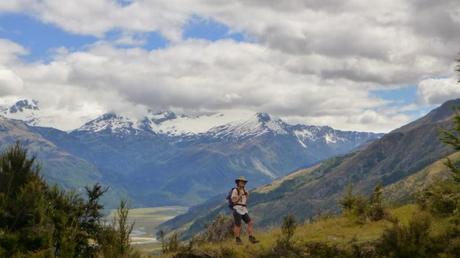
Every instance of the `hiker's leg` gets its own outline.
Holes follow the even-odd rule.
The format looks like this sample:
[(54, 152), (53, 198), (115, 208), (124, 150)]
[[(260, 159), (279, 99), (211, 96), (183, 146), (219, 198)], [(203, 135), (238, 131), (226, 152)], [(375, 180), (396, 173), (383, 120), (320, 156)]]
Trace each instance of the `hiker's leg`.
[(234, 236), (239, 238), (240, 237), (241, 229), (241, 224), (242, 216), (235, 211), (233, 213), (234, 221), (234, 225), (233, 229), (234, 233)]
[(248, 237), (250, 242), (254, 244), (259, 242), (253, 235), (253, 222), (251, 218), (250, 218), (248, 214), (245, 214), (245, 216), (243, 216), (243, 220), (247, 223), (248, 229)]
[(253, 235), (253, 222), (252, 220), (247, 213), (242, 217), (242, 218), (247, 225), (248, 229), (248, 235), (251, 236)]
[(250, 220), (247, 225), (248, 225), (248, 232), (249, 236), (252, 236), (253, 234), (253, 222), (254, 221)]
[(240, 237), (241, 230), (241, 226), (239, 226), (235, 224), (234, 227), (234, 236), (236, 237)]

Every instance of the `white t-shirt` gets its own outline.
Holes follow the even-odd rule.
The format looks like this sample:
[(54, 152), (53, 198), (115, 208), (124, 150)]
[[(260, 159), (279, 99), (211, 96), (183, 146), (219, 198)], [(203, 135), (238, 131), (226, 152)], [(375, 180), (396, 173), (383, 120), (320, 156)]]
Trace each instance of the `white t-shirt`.
[[(239, 201), (238, 202), (234, 204), (233, 209), (240, 214), (243, 215), (249, 212), (248, 211), (248, 210), (246, 206), (245, 206), (247, 203), (247, 195), (244, 194), (244, 191), (238, 191), (239, 190), (235, 188), (232, 192), (231, 196), (232, 200), (234, 197), (238, 197)], [(241, 197), (241, 198), (239, 197), (240, 195)], [(239, 192), (239, 194), (237, 193)]]

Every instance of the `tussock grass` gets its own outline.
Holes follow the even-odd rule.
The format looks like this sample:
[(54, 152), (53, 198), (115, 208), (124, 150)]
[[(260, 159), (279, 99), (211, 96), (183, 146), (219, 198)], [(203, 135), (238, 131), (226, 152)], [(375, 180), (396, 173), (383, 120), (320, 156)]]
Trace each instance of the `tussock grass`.
[[(388, 210), (390, 219), (383, 220), (361, 224), (354, 222), (354, 220), (346, 216), (336, 216), (321, 218), (311, 222), (298, 225), (292, 240), (295, 246), (304, 246), (312, 242), (321, 242), (334, 246), (346, 248), (353, 244), (365, 243), (377, 240), (381, 237), (384, 230), (392, 226), (392, 221), (397, 220), (403, 225), (407, 225), (412, 217), (414, 213), (420, 212), (416, 204), (411, 204)], [(216, 243), (199, 243), (192, 248), (200, 253), (211, 255), (213, 257), (257, 257), (270, 250), (274, 247), (281, 234), (281, 230), (277, 228), (257, 232), (256, 236), (261, 242), (254, 245), (249, 243), (247, 236), (243, 236), (243, 246), (238, 246), (234, 243), (234, 239), (230, 239)], [(433, 222), (433, 234), (441, 234), (449, 225), (447, 219), (443, 218), (435, 218)], [(158, 256), (163, 258), (170, 257), (174, 257), (173, 253)]]

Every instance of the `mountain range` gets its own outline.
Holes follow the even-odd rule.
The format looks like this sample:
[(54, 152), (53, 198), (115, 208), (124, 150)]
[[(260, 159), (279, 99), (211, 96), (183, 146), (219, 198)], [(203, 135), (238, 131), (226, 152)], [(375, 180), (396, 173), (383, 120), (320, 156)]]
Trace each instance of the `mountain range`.
[[(316, 126), (300, 124), (290, 124), (267, 113), (259, 113), (243, 115), (230, 115), (222, 113), (186, 114), (177, 114), (171, 111), (157, 112), (150, 111), (147, 115), (140, 118), (125, 116), (114, 113), (108, 113), (87, 122), (80, 127), (67, 131), (43, 125), (50, 125), (50, 117), (43, 113), (38, 102), (31, 100), (21, 100), (13, 105), (0, 108), (0, 113), (3, 117), (0, 124), (5, 128), (2, 132), (4, 141), (0, 142), (3, 147), (15, 140), (19, 140), (29, 146), (40, 146), (31, 150), (39, 154), (38, 158), (44, 163), (43, 170), (45, 178), (69, 188), (81, 189), (83, 185), (98, 181), (106, 185), (110, 185), (114, 194), (127, 196), (135, 206), (182, 205), (189, 206), (203, 201), (224, 191), (230, 186), (236, 176), (245, 175), (255, 187), (267, 183), (294, 170), (315, 164), (325, 159), (348, 152), (380, 138), (381, 134), (362, 132), (340, 131), (327, 126)], [(51, 162), (56, 152), (66, 157), (66, 162)], [(67, 173), (57, 174), (52, 171), (72, 171)], [(15, 124), (20, 130), (6, 125)]]
[[(325, 212), (338, 212), (338, 201), (344, 193), (347, 186), (352, 185), (355, 193), (369, 194), (376, 185), (380, 184), (384, 187), (385, 198), (391, 202), (403, 203), (413, 198), (413, 194), (436, 179), (449, 177), (448, 169), (443, 165), (445, 157), (449, 155), (455, 161), (460, 161), (460, 156), (452, 148), (442, 143), (439, 138), (440, 128), (451, 128), (453, 119), (454, 107), (460, 106), (460, 98), (446, 102), (423, 117), (398, 129), (394, 130), (375, 141), (352, 152), (327, 159), (313, 166), (307, 166), (265, 185), (250, 191), (250, 207), (251, 213), (259, 227), (266, 227), (279, 224), (287, 214), (291, 214), (301, 221), (305, 220)], [(181, 231), (184, 238), (190, 237), (204, 228), (217, 214), (229, 212), (224, 196), (220, 195), (213, 198), (202, 204), (190, 208), (188, 212), (162, 224), (159, 228), (167, 232), (174, 231)]]

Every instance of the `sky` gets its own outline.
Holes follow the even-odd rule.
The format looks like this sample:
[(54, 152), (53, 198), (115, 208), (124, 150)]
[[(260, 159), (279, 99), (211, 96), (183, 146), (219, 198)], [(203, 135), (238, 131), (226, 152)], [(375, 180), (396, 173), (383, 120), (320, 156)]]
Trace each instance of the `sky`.
[(284, 0), (65, 0), (1, 0), (0, 5), (0, 103), (23, 98), (38, 99), (41, 108), (51, 116), (67, 118), (56, 122), (64, 124), (70, 120), (83, 122), (107, 112), (141, 116), (150, 109), (183, 112), (217, 112), (236, 111), (267, 112), (291, 122), (331, 126), (337, 129), (382, 132), (387, 132), (419, 117), (446, 100), (460, 97), (460, 89), (455, 72), (455, 61), (460, 51), (460, 2), (456, 0), (378, 0), (370, 2), (366, 0)]

